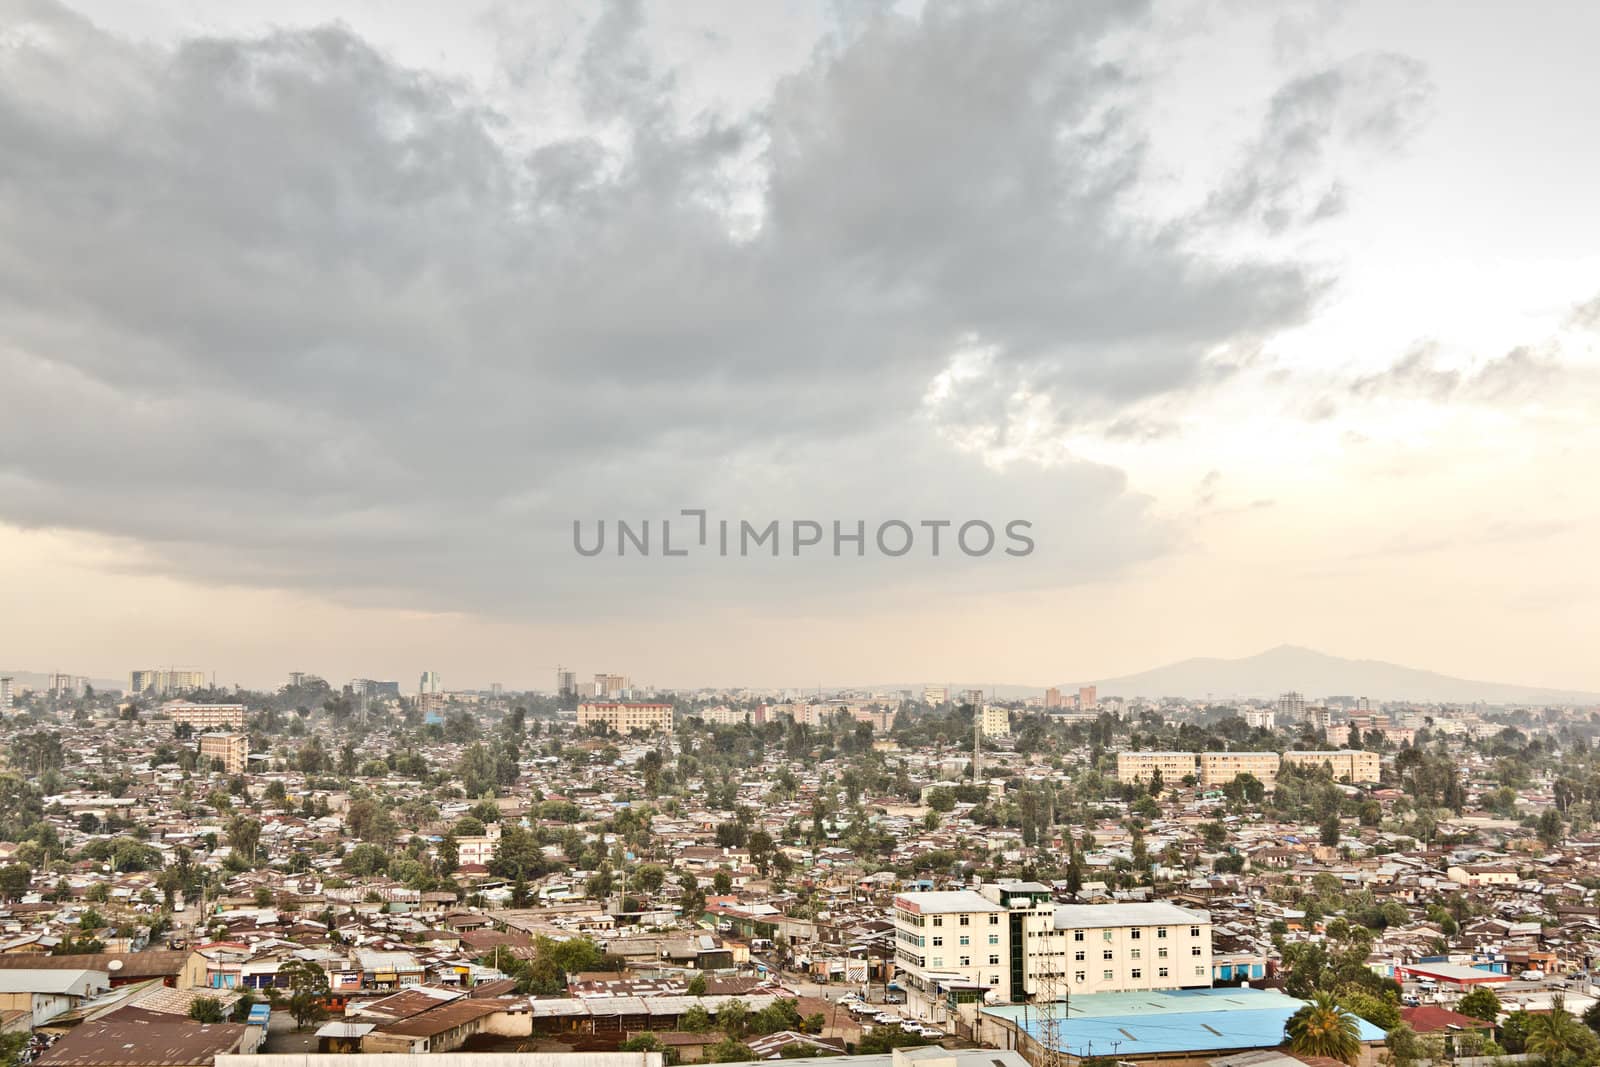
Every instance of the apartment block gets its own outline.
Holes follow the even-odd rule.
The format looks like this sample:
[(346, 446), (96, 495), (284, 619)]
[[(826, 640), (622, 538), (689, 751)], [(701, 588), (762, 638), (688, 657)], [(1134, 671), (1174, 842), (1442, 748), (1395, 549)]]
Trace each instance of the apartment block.
[(1117, 776), (1120, 783), (1151, 783), (1158, 770), (1163, 783), (1174, 787), (1186, 776), (1198, 776), (1199, 758), (1195, 752), (1127, 751), (1117, 753)]
[(671, 733), (673, 729), (673, 705), (666, 703), (587, 702), (578, 706), (578, 723), (580, 727), (586, 727), (596, 722), (603, 723), (615, 733), (627, 735), (636, 730), (647, 733), (654, 732)]
[(1023, 913), (1017, 954), (1022, 966), (1022, 995), (1013, 999), (1055, 999), (1089, 993), (1122, 992), (1210, 987), (1212, 980), (1212, 926), (1208, 913), (1159, 902), (1100, 905), (1034, 905)]
[(197, 703), (179, 700), (164, 703), (159, 710), (174, 722), (188, 725), (197, 731), (219, 728), (241, 730), (245, 726), (246, 706), (242, 704), (223, 704)]
[(1263, 752), (1204, 752), (1199, 754), (1201, 785), (1218, 788), (1233, 782), (1239, 774), (1251, 774), (1269, 790), (1274, 788), (1280, 764), (1280, 758), (1277, 752), (1267, 751)]
[(1336, 751), (1290, 751), (1283, 754), (1283, 763), (1305, 767), (1330, 766), (1335, 781), (1347, 779), (1351, 782), (1375, 782), (1380, 779), (1381, 759), (1377, 752), (1358, 750), (1340, 750)]
[(227, 774), (241, 774), (246, 771), (248, 764), (248, 735), (241, 733), (207, 733), (200, 736), (198, 750), (202, 765), (210, 765), (213, 760), (221, 760)]
[(1010, 717), (1009, 710), (1003, 707), (994, 705), (984, 705), (981, 714), (981, 730), (984, 737), (997, 737), (1010, 736)]

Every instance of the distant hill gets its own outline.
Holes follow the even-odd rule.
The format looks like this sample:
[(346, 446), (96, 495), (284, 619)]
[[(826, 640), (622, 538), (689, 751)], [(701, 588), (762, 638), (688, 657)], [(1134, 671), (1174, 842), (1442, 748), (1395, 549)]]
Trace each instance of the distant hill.
[(1081, 684), (1096, 684), (1100, 695), (1124, 697), (1270, 698), (1287, 691), (1298, 691), (1313, 700), (1333, 695), (1363, 696), (1378, 700), (1454, 703), (1527, 704), (1600, 704), (1600, 694), (1457, 678), (1380, 661), (1346, 659), (1295, 646), (1283, 645), (1243, 659), (1195, 658), (1134, 674), (1063, 686), (1069, 692)]

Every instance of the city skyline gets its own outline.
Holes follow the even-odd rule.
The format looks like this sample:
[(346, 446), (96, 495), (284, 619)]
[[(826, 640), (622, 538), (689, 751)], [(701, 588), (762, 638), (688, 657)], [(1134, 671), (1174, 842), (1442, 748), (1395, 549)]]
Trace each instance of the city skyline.
[[(1600, 10), (1553, 4), (1517, 24), (1524, 47), (1510, 51), (1499, 4), (910, 3), (474, 5), (1, 0), (0, 369), (0, 587), (27, 610), (0, 613), (0, 660), (18, 669), (109, 674), (177, 658), (256, 685), (325, 658), (388, 678), (546, 679), (555, 661), (621, 665), (666, 687), (720, 678), (804, 688), (813, 679), (984, 677), (1048, 685), (1293, 644), (1473, 677), (1600, 692), (1600, 588), (1592, 560), (1600, 278), (1588, 187), (1600, 139), (1586, 89)], [(575, 554), (573, 523), (675, 516), (686, 508), (763, 522), (1028, 521), (1037, 549), (1024, 558), (945, 556), (643, 559)]]

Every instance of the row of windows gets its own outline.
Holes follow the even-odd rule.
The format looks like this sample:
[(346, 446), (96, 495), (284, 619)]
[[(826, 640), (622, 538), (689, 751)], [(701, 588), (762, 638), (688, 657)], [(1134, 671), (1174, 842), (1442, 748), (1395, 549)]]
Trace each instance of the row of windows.
[[(1130, 928), (1129, 933), (1130, 940), (1142, 940), (1143, 928)], [(1085, 941), (1086, 930), (1073, 930), (1073, 941)], [(1105, 942), (1114, 940), (1114, 930), (1107, 929), (1102, 931), (1102, 938)], [(1166, 939), (1168, 935), (1168, 927), (1159, 927), (1156, 931), (1157, 939)], [(1190, 926), (1190, 937), (1199, 937), (1202, 929), (1198, 926)], [(1052, 931), (1035, 931), (1036, 936), (1048, 936)]]
[[(933, 947), (941, 947), (944, 943), (944, 937), (936, 935), (931, 938)], [(988, 939), (988, 945), (997, 945), (1001, 942), (998, 934), (989, 934)], [(969, 935), (961, 935), (958, 943), (962, 946), (968, 946), (971, 940)]]
[[(1115, 970), (1106, 968), (1101, 974), (1104, 981), (1115, 981)], [(1083, 984), (1086, 980), (1086, 971), (1079, 970), (1074, 973), (1074, 982)], [(1131, 979), (1142, 979), (1142, 968), (1132, 968), (1129, 973)], [(1165, 967), (1159, 967), (1157, 976), (1163, 978), (1170, 977), (1169, 968)], [(1195, 966), (1194, 970), (1195, 976), (1204, 976), (1206, 972), (1205, 966)]]
[[(971, 956), (963, 955), (958, 958), (958, 966), (965, 967), (971, 966)], [(944, 965), (943, 957), (936, 956), (931, 958), (930, 966), (938, 968)], [(990, 954), (988, 958), (989, 965), (1000, 965), (1000, 954)]]

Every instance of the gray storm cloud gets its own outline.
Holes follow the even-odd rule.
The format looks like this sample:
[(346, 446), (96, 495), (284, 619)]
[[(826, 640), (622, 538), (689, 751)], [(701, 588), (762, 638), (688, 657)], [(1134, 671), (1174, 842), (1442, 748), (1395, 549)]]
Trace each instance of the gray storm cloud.
[[(47, 0), (0, 0), (8, 32), (0, 76), (0, 358), (8, 398), (0, 430), (0, 520), (127, 537), (151, 568), (203, 578), (311, 588), (357, 600), (512, 613), (569, 612), (612, 595), (806, 595), (892, 588), (925, 564), (753, 572), (689, 568), (690, 583), (635, 566), (575, 567), (570, 521), (705, 508), (772, 518), (1029, 517), (1041, 541), (1030, 571), (964, 571), (962, 581), (1052, 585), (1103, 575), (1163, 551), (1175, 534), (1117, 471), (1081, 461), (996, 466), (960, 449), (922, 407), (929, 384), (973, 338), (996, 354), (988, 378), (968, 383), (955, 409), (965, 421), (991, 418), (1021, 386), (1047, 399), (1059, 426), (1108, 419), (1206, 379), (1217, 346), (1251, 344), (1308, 314), (1319, 280), (1298, 262), (1207, 258), (1194, 251), (1213, 213), (1154, 226), (1123, 209), (1142, 172), (1137, 70), (1106, 57), (1105, 40), (1143, 24), (1139, 5), (931, 2), (916, 20), (879, 16), (778, 83), (754, 115), (676, 117), (671, 74), (654, 69), (632, 5), (612, 5), (595, 21), (580, 69), (579, 97), (602, 135), (504, 137), (505, 118), (463, 84), (398, 65), (343, 26), (186, 41), (171, 50), (119, 39)], [(731, 226), (732, 165), (753, 158), (760, 201), (753, 230)], [(1276, 108), (1266, 137), (1299, 137)], [(1374, 84), (1410, 92), (1387, 64)], [(1291, 179), (1274, 170), (1273, 202)]]

